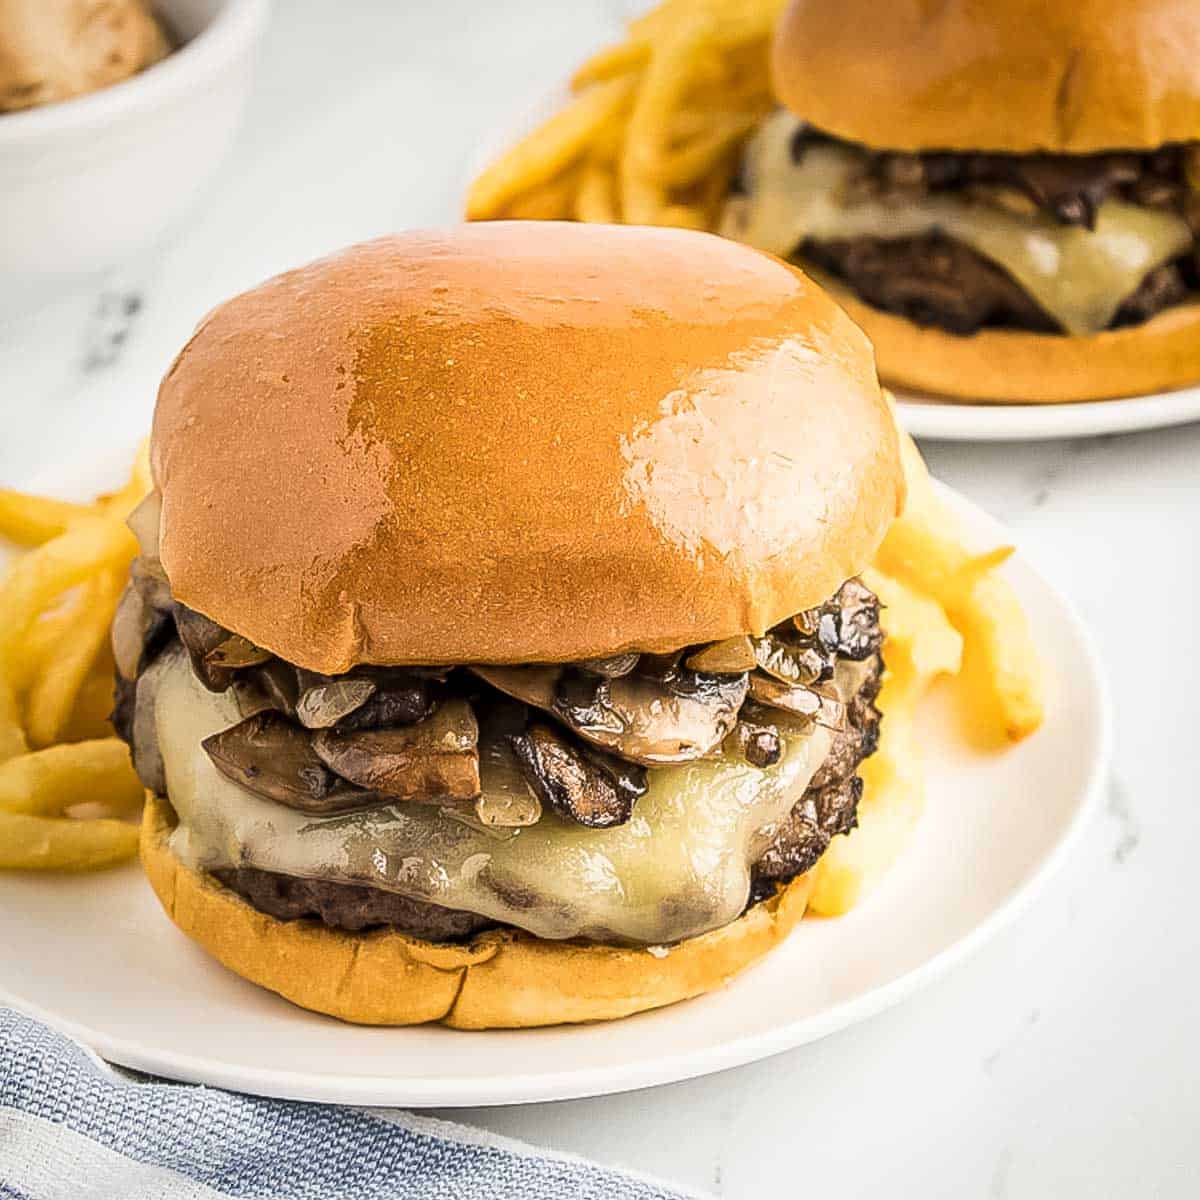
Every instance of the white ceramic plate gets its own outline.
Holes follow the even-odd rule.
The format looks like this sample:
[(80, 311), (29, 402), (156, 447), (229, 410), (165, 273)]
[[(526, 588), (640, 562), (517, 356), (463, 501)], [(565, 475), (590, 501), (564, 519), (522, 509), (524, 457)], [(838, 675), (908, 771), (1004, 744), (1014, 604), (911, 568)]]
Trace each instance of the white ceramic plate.
[(1200, 386), (1170, 392), (1105, 401), (1059, 404), (970, 404), (897, 392), (898, 406), (902, 422), (913, 436), (956, 441), (1033, 440), (1092, 436), (1155, 429), (1200, 420)]
[[(956, 737), (949, 695), (934, 695), (922, 713), (929, 803), (913, 844), (875, 893), (846, 918), (804, 921), (781, 948), (719, 993), (615, 1023), (514, 1032), (461, 1033), (437, 1027), (371, 1030), (307, 1013), (225, 971), (173, 928), (135, 866), (81, 878), (0, 873), (0, 1003), (8, 1002), (63, 1029), (117, 1063), (162, 1075), (269, 1095), (331, 1102), (415, 1106), (466, 1106), (580, 1097), (677, 1080), (748, 1062), (824, 1036), (897, 1003), (977, 948), (1019, 912), (1065, 854), (1100, 788), (1108, 760), (1109, 716), (1103, 680), (1087, 635), (1065, 600), (1018, 556), (1008, 567), (1048, 660), (1052, 696), (1047, 723), (1038, 736), (1003, 756), (980, 756)], [(1003, 529), (967, 501), (946, 492), (981, 545), (1005, 540)], [(84, 491), (93, 480), (77, 473), (36, 480), (44, 488), (71, 478)]]
[[(1200, 420), (1200, 385), (1176, 391), (1114, 400), (1061, 404), (972, 404), (897, 390), (898, 408), (903, 425), (913, 436), (955, 441), (1037, 440), (1094, 436), (1160, 428)], [(477, 153), (471, 155), (462, 187), (462, 195), (479, 172), (509, 147), (562, 107), (569, 94), (562, 87), (531, 98), (495, 136), (484, 139)]]

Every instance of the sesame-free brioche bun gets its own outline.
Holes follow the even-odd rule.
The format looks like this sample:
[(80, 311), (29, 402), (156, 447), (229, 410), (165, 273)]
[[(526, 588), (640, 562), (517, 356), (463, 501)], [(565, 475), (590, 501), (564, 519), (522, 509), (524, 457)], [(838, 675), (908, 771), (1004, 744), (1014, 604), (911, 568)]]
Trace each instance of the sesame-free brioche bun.
[(821, 281), (873, 342), (881, 376), (889, 385), (943, 396), (1001, 403), (1043, 403), (1088, 401), (1144, 395), (1183, 387), (1200, 380), (1200, 300), (1169, 307), (1143, 323), (1086, 336), (1069, 336), (1008, 329), (984, 329), (966, 336), (931, 327), (921, 327), (903, 317), (871, 306), (838, 281), (821, 276)]
[(1200, 137), (1200, 5), (1191, 0), (843, 0), (794, 0), (778, 27), (772, 53), (773, 82), (780, 101), (810, 123), (840, 137), (880, 149), (1084, 153), (1113, 149), (1147, 149)]
[(823, 600), (867, 564), (903, 499), (897, 440), (866, 338), (826, 294), (799, 270), (742, 245), (687, 230), (499, 221), (382, 238), (279, 276), (219, 307), (204, 320), (161, 384), (152, 437), (153, 475), (162, 494), (161, 557), (176, 599), (294, 664), (333, 674), (359, 664), (567, 661), (630, 650), (660, 651), (764, 629)]
[(315, 920), (282, 921), (260, 912), (210, 875), (184, 866), (167, 845), (176, 815), (166, 800), (148, 793), (140, 836), (143, 868), (163, 908), (177, 927), (230, 970), (302, 1007), (364, 1025), (404, 1025), (436, 1021), (460, 1029), (511, 1028), (612, 1019), (674, 1003), (720, 987), (783, 940), (803, 916), (811, 890), (811, 872), (796, 878), (727, 926), (663, 949), (630, 948), (542, 940), (516, 930), (484, 932), (464, 944), (433, 944), (389, 928), (356, 934), (332, 929)]

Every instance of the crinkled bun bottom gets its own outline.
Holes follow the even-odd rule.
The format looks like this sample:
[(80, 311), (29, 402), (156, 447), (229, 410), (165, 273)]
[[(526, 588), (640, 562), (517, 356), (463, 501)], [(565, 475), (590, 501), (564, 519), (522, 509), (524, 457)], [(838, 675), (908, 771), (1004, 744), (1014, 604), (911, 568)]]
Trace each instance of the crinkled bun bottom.
[(400, 1025), (435, 1022), (462, 1029), (514, 1028), (612, 1019), (674, 1003), (720, 987), (783, 940), (803, 916), (811, 889), (811, 872), (795, 879), (729, 925), (654, 953), (647, 949), (545, 941), (515, 930), (487, 931), (460, 945), (435, 945), (388, 928), (354, 935), (308, 920), (283, 922), (260, 912), (205, 873), (186, 868), (167, 846), (177, 818), (167, 801), (148, 794), (142, 826), (141, 853), (145, 873), (168, 916), (187, 935), (230, 970), (304, 1008), (365, 1025)]
[(812, 272), (873, 342), (880, 376), (885, 384), (949, 397), (999, 403), (1040, 403), (1075, 402), (1136, 396), (1176, 389), (1200, 382), (1200, 300), (1169, 307), (1145, 322), (1086, 336), (1037, 333), (1012, 329), (987, 329), (965, 336), (918, 324), (871, 306), (828, 275)]

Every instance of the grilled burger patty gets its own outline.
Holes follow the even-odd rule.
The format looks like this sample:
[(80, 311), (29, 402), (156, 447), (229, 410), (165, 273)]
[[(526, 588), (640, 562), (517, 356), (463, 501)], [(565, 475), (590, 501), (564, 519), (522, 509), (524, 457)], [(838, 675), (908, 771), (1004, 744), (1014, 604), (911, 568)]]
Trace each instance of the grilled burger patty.
[[(1194, 239), (1182, 254), (1153, 266), (1127, 295), (1112, 297), (1118, 302), (1107, 328), (1141, 323), (1200, 289), (1200, 143), (1172, 144), (1147, 153), (1121, 152), (1079, 155), (873, 151), (796, 122), (790, 143), (790, 161), (796, 168), (814, 147), (832, 147), (853, 157), (854, 169), (837, 202), (851, 212), (859, 203), (882, 205), (900, 217), (923, 200), (956, 197), (968, 204), (999, 208), (1009, 215), (1094, 231), (1101, 206), (1110, 200), (1183, 218), (1191, 227)], [(909, 236), (807, 236), (789, 250), (799, 264), (812, 263), (848, 285), (865, 301), (917, 323), (967, 335), (985, 327), (1008, 327), (1046, 333), (1069, 332), (1004, 266), (941, 228)], [(744, 170), (734, 193), (770, 186), (787, 187), (781, 180), (751, 179)]]
[[(855, 148), (865, 157), (861, 186), (886, 202), (901, 205), (917, 196), (975, 189), (1012, 189), (1006, 201), (1020, 203), (1063, 224), (1094, 228), (1098, 207), (1109, 198), (1199, 216), (1185, 173), (1185, 146), (1171, 145), (1150, 153), (1115, 153), (1088, 155), (1017, 155), (935, 152), (908, 154)], [(1012, 327), (1038, 332), (1062, 332), (1061, 326), (1001, 267), (953, 237), (935, 233), (912, 238), (806, 239), (799, 254), (841, 279), (866, 301), (920, 324), (939, 327), (958, 334), (970, 334), (983, 327)], [(1143, 322), (1200, 288), (1200, 242), (1185, 255), (1153, 269), (1133, 294), (1124, 300), (1110, 324), (1113, 328)], [(795, 153), (800, 154), (815, 135), (809, 130), (796, 142)]]
[[(131, 749), (145, 786), (163, 795), (167, 789), (153, 732), (153, 663), (178, 639), (196, 676), (211, 692), (233, 689), (245, 719), (202, 743), (217, 769), (261, 797), (316, 815), (350, 812), (401, 800), (468, 807), (495, 783), (498, 762), (505, 764), (502, 777), (536, 811), (501, 823), (526, 824), (548, 805), (564, 820), (603, 829), (629, 820), (652, 767), (724, 752), (765, 768), (781, 758), (785, 740), (811, 720), (832, 731), (831, 746), (809, 786), (753, 867), (750, 904), (815, 864), (833, 836), (853, 829), (861, 787), (857, 767), (876, 747), (880, 715), (874, 704), (882, 671), (878, 601), (858, 580), (849, 580), (828, 603), (782, 623), (761, 639), (740, 638), (663, 656), (628, 654), (560, 667), (358, 668), (343, 676), (325, 677), (286, 664), (175, 602), (154, 567), (134, 571), (117, 623), (124, 631), (114, 724)], [(429, 941), (457, 941), (495, 924), (486, 918), (366, 885), (291, 876), (244, 864), (211, 872), (263, 913), (282, 919), (315, 918), (334, 928), (352, 931), (389, 926)], [(834, 691), (834, 677), (853, 680), (853, 690)]]

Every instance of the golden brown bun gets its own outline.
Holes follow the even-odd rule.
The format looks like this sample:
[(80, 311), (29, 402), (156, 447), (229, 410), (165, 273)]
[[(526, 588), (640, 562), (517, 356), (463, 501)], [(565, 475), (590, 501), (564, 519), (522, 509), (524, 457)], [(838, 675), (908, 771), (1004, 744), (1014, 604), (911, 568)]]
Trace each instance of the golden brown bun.
[(400, 1025), (436, 1021), (461, 1029), (509, 1028), (612, 1019), (677, 1002), (720, 987), (780, 942), (803, 916), (811, 889), (811, 875), (801, 876), (727, 926), (669, 948), (662, 958), (647, 950), (544, 941), (516, 930), (481, 933), (465, 945), (435, 945), (389, 929), (351, 935), (308, 920), (285, 922), (261, 913), (209, 875), (185, 868), (166, 843), (176, 818), (168, 802), (148, 794), (142, 825), (141, 853), (144, 869), (164, 909), (177, 926), (229, 969), (305, 1008), (361, 1024)]
[(782, 103), (819, 128), (879, 148), (1083, 153), (1116, 148), (1150, 148), (1200, 135), (1200, 5), (1193, 0), (876, 0), (795, 0), (779, 24), (771, 58), (775, 89)]
[(285, 274), (221, 306), (204, 321), (162, 382), (153, 431), (153, 472), (163, 495), (161, 555), (177, 599), (292, 662), (330, 673), (355, 664), (562, 661), (632, 649), (661, 650), (763, 629), (824, 599), (868, 562), (901, 501), (902, 483), (895, 432), (878, 387), (868, 341), (802, 272), (759, 252), (697, 231), (498, 221), (379, 239)]
[(873, 342), (881, 377), (889, 386), (904, 387), (938, 395), (1004, 403), (1074, 402), (1143, 395), (1182, 387), (1200, 381), (1200, 301), (1168, 307), (1145, 323), (1085, 336), (1054, 335), (995, 328), (964, 336), (918, 325), (902, 317), (871, 306), (834, 281), (822, 278), (823, 283)]

